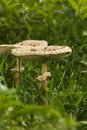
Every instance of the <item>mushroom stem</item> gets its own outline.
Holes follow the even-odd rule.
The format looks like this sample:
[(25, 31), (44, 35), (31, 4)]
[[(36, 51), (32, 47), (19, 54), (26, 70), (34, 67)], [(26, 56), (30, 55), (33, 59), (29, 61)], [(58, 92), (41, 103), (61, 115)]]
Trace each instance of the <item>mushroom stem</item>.
[[(42, 82), (42, 94), (43, 100), (42, 104), (45, 105), (47, 104), (46, 95), (47, 83), (47, 78), (43, 81)], [(42, 64), (42, 76), (46, 71), (47, 73), (47, 62), (46, 62)]]
[(17, 86), (20, 82), (20, 72), (22, 61), (20, 58), (17, 58), (17, 64), (16, 62), (17, 66), (16, 64), (17, 68), (16, 66), (17, 70), (15, 72), (15, 86)]

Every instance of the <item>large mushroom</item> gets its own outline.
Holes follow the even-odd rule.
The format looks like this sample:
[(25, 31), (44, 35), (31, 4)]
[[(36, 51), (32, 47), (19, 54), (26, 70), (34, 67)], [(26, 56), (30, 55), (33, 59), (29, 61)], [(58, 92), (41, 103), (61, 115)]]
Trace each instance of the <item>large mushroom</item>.
[(42, 62), (42, 75), (36, 78), (37, 79), (42, 82), (42, 92), (43, 100), (43, 104), (47, 104), (46, 97), (47, 81), (47, 77), (52, 75), (49, 73), (51, 72), (47, 72), (47, 62), (51, 60), (54, 60), (64, 58), (70, 55), (72, 51), (71, 48), (70, 48), (67, 46), (54, 46), (38, 47), (31, 47), (33, 46), (29, 47), (25, 47), (27, 46), (23, 47), (21, 46), (20, 48), (12, 49), (12, 52), (11, 53), (15, 56), (21, 59), (25, 59), (31, 61), (38, 61)]

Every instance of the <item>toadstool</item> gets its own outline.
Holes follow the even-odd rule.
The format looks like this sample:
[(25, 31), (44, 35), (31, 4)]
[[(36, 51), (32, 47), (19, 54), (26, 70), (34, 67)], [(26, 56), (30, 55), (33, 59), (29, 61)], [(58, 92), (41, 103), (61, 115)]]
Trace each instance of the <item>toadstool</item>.
[(47, 77), (52, 75), (49, 73), (51, 72), (47, 72), (47, 62), (51, 60), (54, 60), (64, 58), (70, 55), (72, 51), (70, 47), (66, 46), (54, 46), (38, 47), (32, 47), (34, 46), (28, 47), (23, 47), (21, 46), (20, 48), (12, 49), (12, 52), (11, 53), (15, 56), (19, 58), (24, 59), (31, 61), (38, 61), (42, 62), (42, 76), (37, 77), (36, 79), (40, 80), (42, 83), (42, 92), (43, 100), (43, 104), (47, 104), (46, 97), (47, 81)]

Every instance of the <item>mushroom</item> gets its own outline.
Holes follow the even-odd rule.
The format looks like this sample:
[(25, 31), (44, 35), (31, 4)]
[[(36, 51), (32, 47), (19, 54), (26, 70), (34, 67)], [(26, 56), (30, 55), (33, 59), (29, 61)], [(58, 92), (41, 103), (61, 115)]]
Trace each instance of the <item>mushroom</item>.
[[(27, 48), (30, 49), (35, 47), (42, 48), (47, 46), (48, 44), (46, 41), (42, 40), (27, 40), (20, 42), (16, 44), (14, 44), (14, 48), (20, 48), (21, 46), (22, 50), (27, 50)], [(22, 66), (22, 58), (18, 57), (17, 60), (17, 67), (12, 70), (15, 72), (15, 82), (16, 86), (19, 84), (20, 80), (20, 74), (24, 69)]]
[(47, 77), (52, 75), (49, 73), (51, 72), (47, 72), (47, 62), (51, 60), (54, 60), (64, 58), (70, 55), (72, 51), (71, 48), (70, 48), (67, 46), (54, 46), (38, 47), (34, 47), (30, 46), (32, 47), (28, 47), (26, 48), (22, 47), (14, 49), (13, 48), (11, 53), (15, 56), (19, 58), (28, 60), (33, 61), (38, 61), (42, 62), (42, 76), (37, 77), (36, 79), (40, 80), (42, 83), (42, 92), (43, 100), (43, 104), (47, 104), (46, 96), (47, 82)]
[[(22, 49), (26, 50), (28, 46), (28, 49), (32, 47), (36, 47), (40, 48), (38, 47), (42, 48), (47, 46), (48, 45), (47, 41), (41, 40), (26, 40), (12, 45), (4, 44), (0, 45), (0, 55), (10, 52), (11, 52), (11, 50), (15, 48), (18, 48), (22, 47)], [(12, 69), (11, 69), (15, 74), (15, 84), (18, 85), (19, 84), (19, 80), (20, 74), (24, 69), (22, 66), (22, 59), (18, 57), (17, 60), (16, 67)]]

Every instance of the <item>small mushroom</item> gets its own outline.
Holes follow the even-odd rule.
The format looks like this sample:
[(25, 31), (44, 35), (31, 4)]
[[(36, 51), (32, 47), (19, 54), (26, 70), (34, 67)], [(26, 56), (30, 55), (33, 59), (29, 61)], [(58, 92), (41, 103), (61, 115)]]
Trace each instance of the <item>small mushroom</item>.
[[(16, 49), (20, 49), (21, 47), (21, 53), (23, 53), (23, 50), (26, 50), (26, 52), (28, 47), (28, 51), (33, 51), (31, 50), (36, 51), (35, 47), (36, 49), (38, 46), (38, 50), (40, 47), (40, 49), (47, 46), (48, 44), (46, 41), (42, 40), (26, 40), (21, 42), (20, 42), (16, 44), (14, 44), (14, 48)], [(22, 59), (23, 58), (19, 57), (17, 59), (17, 65), (15, 72), (15, 81), (16, 87), (18, 85), (20, 80), (19, 81), (20, 77), (20, 72), (23, 72), (21, 71), (23, 67), (22, 66)], [(16, 71), (17, 70), (19, 69), (19, 71)], [(24, 69), (23, 68), (23, 70), (24, 70)]]
[[(46, 72), (47, 74), (47, 62), (51, 60), (55, 60), (59, 59), (64, 58), (70, 55), (72, 51), (70, 47), (66, 46), (49, 46), (45, 47), (40, 47), (42, 48), (38, 47), (33, 47), (33, 49), (29, 47), (26, 48), (26, 49), (22, 47), (14, 49), (13, 48), (11, 53), (13, 54), (13, 55), (22, 59), (24, 59), (32, 61), (38, 61), (42, 62), (42, 77), (40, 78), (43, 78), (43, 74), (44, 76)], [(47, 82), (47, 77), (43, 80), (41, 80), (42, 84), (42, 92), (43, 100), (43, 104), (47, 104), (46, 96)]]

